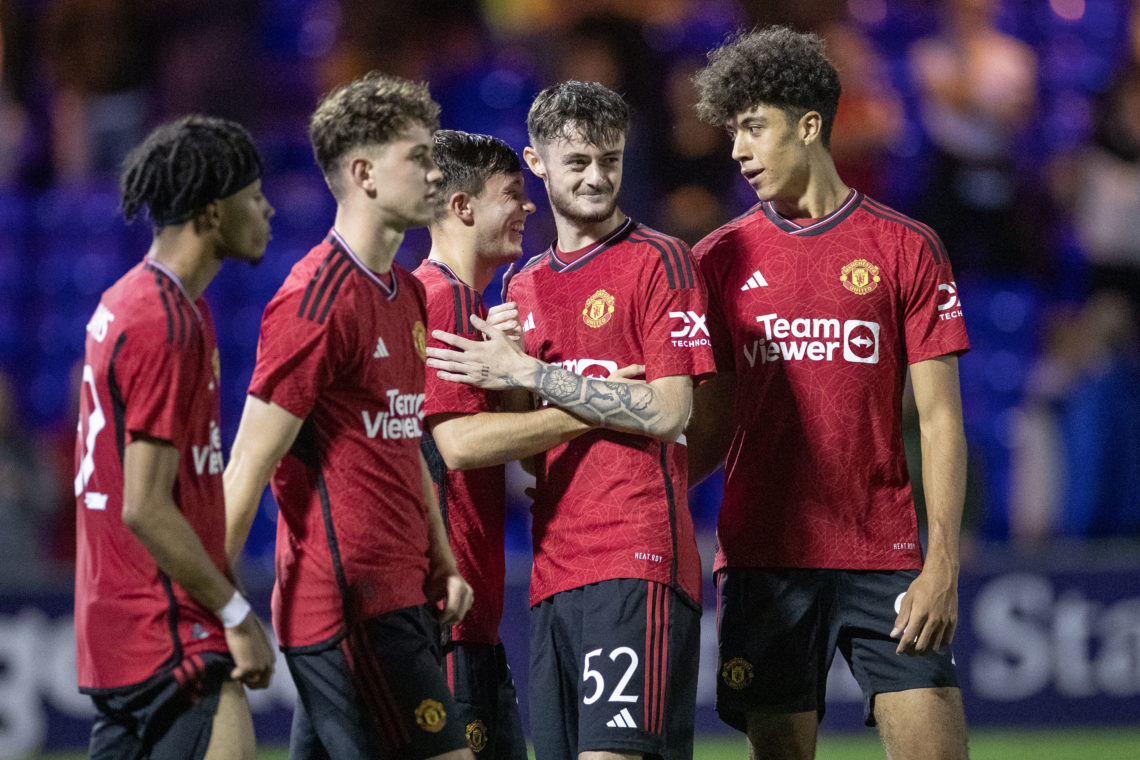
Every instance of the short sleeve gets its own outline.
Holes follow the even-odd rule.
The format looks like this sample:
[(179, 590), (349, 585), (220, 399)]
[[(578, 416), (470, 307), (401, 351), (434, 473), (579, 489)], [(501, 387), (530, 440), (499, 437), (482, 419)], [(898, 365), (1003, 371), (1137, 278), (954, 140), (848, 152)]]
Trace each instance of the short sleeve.
[(706, 297), (703, 279), (687, 246), (679, 240), (662, 238), (657, 242), (665, 249), (660, 257), (654, 256), (649, 259), (652, 264), (645, 269), (649, 280), (643, 290), (647, 295), (644, 307), (641, 335), (647, 382), (665, 376), (684, 375), (701, 376), (714, 370), (707, 321)]
[(278, 293), (266, 308), (262, 320), (255, 368), (248, 393), (268, 403), (274, 403), (299, 418), (307, 418), (322, 391), (333, 381), (335, 372), (335, 326), (340, 308), (335, 308), (322, 318), (298, 316), (301, 293), (293, 291), (286, 293)]
[[(427, 346), (446, 349), (452, 347), (432, 337), (432, 330), (441, 330), (475, 340), (479, 340), (482, 334), (472, 328), (468, 316), (472, 312), (486, 319), (486, 309), (474, 291), (457, 287), (427, 289), (426, 300), (428, 333)], [(480, 388), (439, 378), (436, 371), (428, 368), (425, 375), (425, 395), (424, 412), (425, 416), (444, 413), (477, 413), (496, 409), (493, 403), (494, 395)]]
[(943, 246), (936, 236), (930, 240), (916, 239), (903, 261), (910, 264), (909, 277), (903, 277), (903, 312), (907, 362), (911, 364), (949, 354), (961, 354), (969, 349), (961, 300), (950, 262)]
[(177, 444), (186, 435), (186, 413), (201, 377), (199, 364), (203, 360), (193, 341), (202, 339), (200, 334), (194, 333), (188, 342), (166, 340), (166, 329), (147, 329), (148, 325), (140, 325), (130, 331), (115, 363), (115, 376), (123, 395), (124, 409), (124, 428), (129, 442), (139, 437), (159, 439)]
[(735, 372), (735, 357), (731, 335), (726, 317), (725, 306), (723, 302), (724, 294), (720, 274), (715, 267), (715, 257), (707, 255), (708, 249), (703, 248), (703, 244), (699, 244), (695, 252), (699, 271), (705, 284), (707, 297), (707, 326), (717, 372)]

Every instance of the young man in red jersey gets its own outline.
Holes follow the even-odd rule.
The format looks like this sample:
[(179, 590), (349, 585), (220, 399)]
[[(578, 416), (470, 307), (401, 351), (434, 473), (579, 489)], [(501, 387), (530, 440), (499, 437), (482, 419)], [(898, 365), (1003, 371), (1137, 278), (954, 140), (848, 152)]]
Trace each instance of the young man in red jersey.
[(229, 515), (226, 545), (231, 558), (241, 550), (266, 483), (271, 480), (279, 509), (273, 613), (276, 631), (298, 690), (290, 748), (292, 758), (471, 758), (441, 667), (436, 617), (445, 624), (460, 621), (472, 601), (470, 589), (456, 570), (420, 447), (427, 315), (421, 283), (393, 261), (406, 230), (431, 221), (441, 174), (432, 159), (432, 134), (438, 126), (438, 108), (423, 85), (373, 73), (326, 95), (310, 119), (310, 136), (317, 162), (338, 205), (334, 225), (328, 236), (297, 263), (263, 315), (257, 362), (225, 479)]
[[(540, 760), (691, 756), (700, 609), (700, 566), (688, 507), (685, 446), (677, 440), (689, 415), (694, 378), (711, 370), (701, 281), (685, 244), (630, 220), (617, 206), (629, 112), (622, 98), (599, 84), (569, 81), (543, 90), (529, 109), (528, 130), (532, 143), (523, 154), (532, 172), (544, 181), (555, 217), (558, 240), (509, 281), (508, 296), (517, 305), (529, 357), (500, 331), (473, 317), (471, 323), (488, 337), (485, 342), (432, 333), (456, 349), (429, 349), (429, 366), (448, 379), (494, 389), (521, 387), (601, 428), (538, 455), (534, 524), (534, 562), (531, 589), (531, 723), (536, 755)], [(620, 367), (636, 364), (645, 366), (645, 381), (622, 382), (606, 378)]]
[[(426, 377), (423, 446), (460, 572), (473, 588), (475, 602), (465, 619), (444, 634), (445, 669), (472, 749), (482, 758), (521, 760), (527, 756), (515, 689), (499, 634), (504, 592), (505, 463), (556, 446), (591, 428), (587, 423), (554, 407), (510, 413), (501, 393), (446, 381), (430, 371)], [(476, 339), (480, 335), (470, 322), (471, 314), (517, 330), (516, 315), (510, 304), (493, 308), (490, 318), (481, 297), (497, 269), (521, 257), (524, 220), (535, 208), (525, 193), (519, 157), (504, 141), (489, 136), (443, 129), (434, 135), (434, 158), (441, 171), (440, 206), (430, 227), (432, 246), (429, 256), (413, 274), (425, 284), (429, 327)], [(428, 346), (448, 347), (431, 337)]]
[(75, 484), (78, 534), (75, 603), (78, 685), (94, 699), (97, 715), (90, 741), (91, 758), (253, 758), (253, 723), (242, 685), (266, 687), (276, 658), (257, 617), (231, 578), (224, 551), (225, 517), (219, 420), (219, 368), (214, 326), (202, 294), (226, 258), (258, 263), (269, 239), (272, 208), (261, 192), (261, 161), (246, 130), (233, 122), (191, 115), (156, 129), (126, 157), (121, 177), (122, 209), (129, 220), (146, 207), (154, 225), (154, 237), (146, 258), (106, 291), (88, 325), (82, 381)]
[[(841, 86), (818, 38), (779, 27), (741, 35), (709, 54), (709, 65), (695, 76), (701, 118), (729, 130), (734, 157), (761, 203), (703, 239), (694, 250), (709, 290), (709, 325), (719, 374), (698, 391), (689, 435), (693, 481), (710, 471), (727, 451), (725, 492), (718, 523), (717, 577), (720, 650), (717, 708), (725, 722), (747, 732), (755, 758), (812, 758), (829, 666), (836, 648), (844, 654), (864, 692), (866, 721), (877, 726), (891, 758), (961, 758), (968, 754), (962, 705), (949, 646), (956, 621), (959, 530), (964, 497), (965, 449), (956, 357), (969, 349), (953, 273), (943, 245), (932, 230), (844, 185), (827, 149)], [(920, 419), (930, 547), (924, 561), (904, 455), (901, 426), (902, 397), (908, 366)]]

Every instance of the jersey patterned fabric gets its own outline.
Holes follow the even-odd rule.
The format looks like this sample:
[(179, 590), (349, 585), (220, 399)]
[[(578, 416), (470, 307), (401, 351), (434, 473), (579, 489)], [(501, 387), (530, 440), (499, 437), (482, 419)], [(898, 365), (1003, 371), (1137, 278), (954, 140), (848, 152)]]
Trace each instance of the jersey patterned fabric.
[[(460, 574), (472, 588), (475, 601), (463, 621), (451, 627), (450, 640), (498, 644), (504, 592), (505, 469), (502, 465), (463, 471), (448, 470), (430, 434), (425, 434), (423, 444)], [(469, 323), (471, 313), (486, 318), (487, 312), (479, 293), (460, 280), (446, 264), (428, 259), (412, 273), (424, 284), (427, 300), (429, 345), (444, 348), (450, 347), (429, 337), (431, 330), (439, 329), (473, 339), (482, 335)], [(474, 413), (499, 411), (498, 394), (467, 385), (439, 379), (435, 372), (428, 372), (425, 387), (424, 415), (448, 413)]]
[(348, 625), (425, 601), (423, 586), (427, 571), (428, 525), (419, 454), (423, 397), (426, 315), (421, 284), (399, 265), (392, 265), (390, 286), (367, 269), (335, 231), (296, 264), (265, 310), (250, 394), (305, 420), (293, 446), (278, 467), (270, 483), (279, 506), (273, 615), (277, 636), (286, 650), (327, 645), (341, 639)]
[[(509, 281), (508, 297), (519, 304), (528, 354), (588, 377), (605, 377), (622, 366), (644, 364), (646, 381), (676, 375), (701, 376), (713, 368), (701, 279), (685, 243), (629, 220), (591, 249), (567, 261), (553, 247), (533, 260)], [(533, 517), (534, 559), (530, 600), (533, 605), (559, 592), (612, 578), (640, 578), (669, 585), (696, 604), (700, 598), (700, 566), (687, 499), (687, 459), (683, 443), (665, 443), (646, 436), (598, 429), (545, 452), (539, 459)]]
[(735, 430), (726, 461), (726, 485), (719, 518), (717, 567), (782, 567), (888, 570), (921, 568), (922, 558), (902, 441), (901, 401), (908, 364), (969, 350), (954, 276), (944, 248), (933, 230), (853, 190), (842, 206), (827, 217), (802, 224), (780, 217), (767, 201), (703, 239), (694, 250), (709, 290), (709, 319), (718, 371), (736, 372)]
[(78, 683), (82, 692), (94, 693), (136, 684), (207, 651), (227, 652), (221, 622), (160, 571), (153, 558), (122, 521), (125, 448), (135, 440), (156, 440), (170, 444), (178, 451), (178, 470), (172, 498), (219, 569), (225, 570), (223, 464), (219, 426), (218, 359), (214, 329), (205, 300), (191, 301), (176, 277), (161, 265), (146, 259), (105, 292), (87, 327), (77, 446), (77, 551), (75, 613)]

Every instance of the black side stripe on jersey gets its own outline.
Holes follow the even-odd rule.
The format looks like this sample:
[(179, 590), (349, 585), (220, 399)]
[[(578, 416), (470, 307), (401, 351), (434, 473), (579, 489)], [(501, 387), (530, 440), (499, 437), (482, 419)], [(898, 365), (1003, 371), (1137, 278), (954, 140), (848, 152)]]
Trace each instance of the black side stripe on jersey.
[(331, 504), (329, 499), (327, 485), (321, 468), (317, 464), (316, 471), (318, 493), (320, 498), (322, 519), (324, 524), (327, 542), (337, 584), (340, 591), (344, 608), (344, 624), (347, 628), (351, 623), (353, 612), (351, 608), (349, 589), (339, 549), (339, 545), (331, 515)]
[[(189, 334), (194, 322), (187, 313), (187, 301), (180, 289), (170, 278), (160, 274), (158, 278), (160, 287), (163, 292), (164, 307), (172, 308), (177, 317), (177, 345), (187, 345)], [(169, 342), (175, 342), (172, 338)]]
[[(690, 289), (695, 287), (695, 277), (690, 259), (684, 250), (679, 240), (661, 234), (643, 227), (630, 237), (630, 241), (647, 243), (658, 249), (667, 274), (670, 289)], [(673, 277), (676, 272), (676, 281)]]
[(328, 293), (327, 297), (324, 302), (324, 306), (317, 318), (319, 325), (324, 323), (342, 284), (352, 270), (352, 266), (346, 266), (339, 274)]
[(863, 205), (870, 213), (881, 218), (899, 223), (917, 233), (924, 238), (937, 264), (942, 264), (948, 262), (949, 258), (945, 248), (941, 240), (932, 228), (880, 203), (869, 198), (865, 198)]
[(160, 571), (159, 575), (168, 601), (168, 624), (173, 646), (171, 655), (164, 667), (174, 667), (181, 663), (183, 656), (183, 649), (178, 630), (179, 616), (177, 603), (170, 578), (164, 573)]
[[(351, 267), (351, 262), (345, 254), (337, 248), (333, 248), (318, 267), (307, 285), (297, 313), (297, 317), (317, 321), (322, 324), (327, 313), (327, 307), (321, 313), (321, 318), (317, 319), (318, 311), (320, 307), (331, 282), (341, 270), (346, 274)], [(339, 288), (340, 281), (338, 279), (335, 287)]]
[(114, 346), (108, 368), (108, 380), (107, 385), (112, 401), (112, 409), (115, 428), (115, 440), (120, 463), (125, 459), (125, 415), (126, 407), (121, 388), (118, 382), (115, 370), (118, 356), (126, 341), (126, 333), (120, 333)]

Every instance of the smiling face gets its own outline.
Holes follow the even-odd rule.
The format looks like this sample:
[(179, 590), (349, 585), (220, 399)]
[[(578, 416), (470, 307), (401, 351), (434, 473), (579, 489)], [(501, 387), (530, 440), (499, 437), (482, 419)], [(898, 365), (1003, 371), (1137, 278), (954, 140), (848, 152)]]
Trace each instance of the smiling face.
[(470, 199), (476, 230), (476, 253), (485, 260), (494, 262), (495, 266), (515, 260), (522, 255), (523, 230), (526, 217), (535, 211), (535, 207), (526, 194), (521, 171), (496, 174), (488, 177), (481, 192)]
[(424, 125), (412, 124), (389, 143), (365, 149), (361, 152), (372, 164), (370, 172), (371, 190), (384, 223), (402, 230), (427, 225), (433, 218), (437, 201), (438, 188), (443, 175), (432, 159), (432, 132)]
[(575, 224), (591, 224), (606, 221), (615, 214), (618, 194), (621, 185), (625, 139), (624, 134), (614, 142), (602, 145), (594, 145), (577, 136), (539, 145), (524, 154), (532, 171), (544, 181), (552, 208), (556, 214)]
[(807, 145), (801, 134), (803, 119), (789, 123), (785, 110), (767, 106), (758, 106), (738, 114), (726, 127), (732, 140), (732, 158), (740, 164), (740, 170), (761, 201), (797, 199), (803, 195), (810, 173)]
[(223, 256), (256, 264), (262, 259), (271, 234), (269, 219), (274, 215), (275, 211), (263, 194), (260, 177), (237, 192), (215, 202), (218, 224), (219, 245)]

